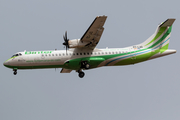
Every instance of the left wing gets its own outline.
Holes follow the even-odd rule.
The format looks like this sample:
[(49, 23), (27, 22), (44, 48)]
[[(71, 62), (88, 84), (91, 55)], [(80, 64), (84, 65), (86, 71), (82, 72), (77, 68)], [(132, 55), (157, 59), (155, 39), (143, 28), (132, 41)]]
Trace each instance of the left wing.
[(80, 40), (83, 44), (83, 42), (88, 43), (84, 46), (89, 47), (95, 48), (99, 41), (103, 32), (104, 28), (103, 26), (106, 20), (107, 16), (97, 16), (93, 22), (87, 30)]

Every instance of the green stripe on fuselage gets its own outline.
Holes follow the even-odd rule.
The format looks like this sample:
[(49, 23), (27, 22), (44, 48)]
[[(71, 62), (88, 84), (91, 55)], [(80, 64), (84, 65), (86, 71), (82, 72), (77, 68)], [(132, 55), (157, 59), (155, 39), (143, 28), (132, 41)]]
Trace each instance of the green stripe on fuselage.
[(170, 33), (171, 29), (171, 26), (166, 33), (155, 43), (148, 48), (153, 48), (154, 47), (164, 40)]
[(12, 59), (16, 57), (17, 57), (19, 56), (16, 56), (12, 57), (5, 61), (5, 62)]
[(132, 59), (133, 58), (128, 58), (120, 61), (115, 64), (116, 66), (121, 65), (126, 65), (135, 64), (141, 62), (146, 61), (152, 56), (158, 53), (159, 53), (160, 49), (158, 49), (153, 52), (151, 52), (151, 51), (145, 54), (139, 55), (135, 57)]
[(157, 34), (156, 35), (153, 39), (154, 40), (151, 40), (148, 44), (144, 45), (146, 46), (150, 44), (155, 41), (158, 37), (162, 35), (162, 34), (166, 29), (166, 27), (161, 27)]
[(168, 49), (169, 43), (167, 44), (160, 49), (160, 53), (162, 53), (166, 51)]

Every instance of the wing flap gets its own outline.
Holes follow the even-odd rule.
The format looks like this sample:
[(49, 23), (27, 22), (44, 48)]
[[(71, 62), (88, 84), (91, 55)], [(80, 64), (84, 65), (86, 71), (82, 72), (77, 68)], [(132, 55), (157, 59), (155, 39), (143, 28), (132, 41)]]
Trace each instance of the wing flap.
[(69, 69), (61, 68), (63, 69), (59, 72), (62, 73), (69, 73), (73, 70)]

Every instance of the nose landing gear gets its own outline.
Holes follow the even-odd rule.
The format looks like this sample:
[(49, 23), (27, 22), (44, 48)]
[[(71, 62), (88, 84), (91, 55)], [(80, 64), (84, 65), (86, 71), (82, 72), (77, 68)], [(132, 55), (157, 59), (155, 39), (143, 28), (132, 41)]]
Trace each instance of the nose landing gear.
[(14, 72), (13, 73), (15, 76), (17, 73), (17, 69), (13, 69)]

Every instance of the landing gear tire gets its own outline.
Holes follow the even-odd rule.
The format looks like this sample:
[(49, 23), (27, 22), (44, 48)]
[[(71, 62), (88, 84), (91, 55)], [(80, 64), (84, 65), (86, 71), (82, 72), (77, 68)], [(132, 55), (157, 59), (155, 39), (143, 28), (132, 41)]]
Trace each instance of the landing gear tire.
[(16, 75), (17, 73), (17, 71), (13, 71), (15, 72), (12, 74)]
[(82, 78), (84, 77), (85, 73), (83, 72), (79, 72), (79, 77)]
[(14, 72), (13, 73), (15, 76), (17, 73), (17, 69), (13, 69)]
[(90, 67), (91, 66), (87, 63), (86, 65), (85, 63), (85, 69), (89, 69)]

